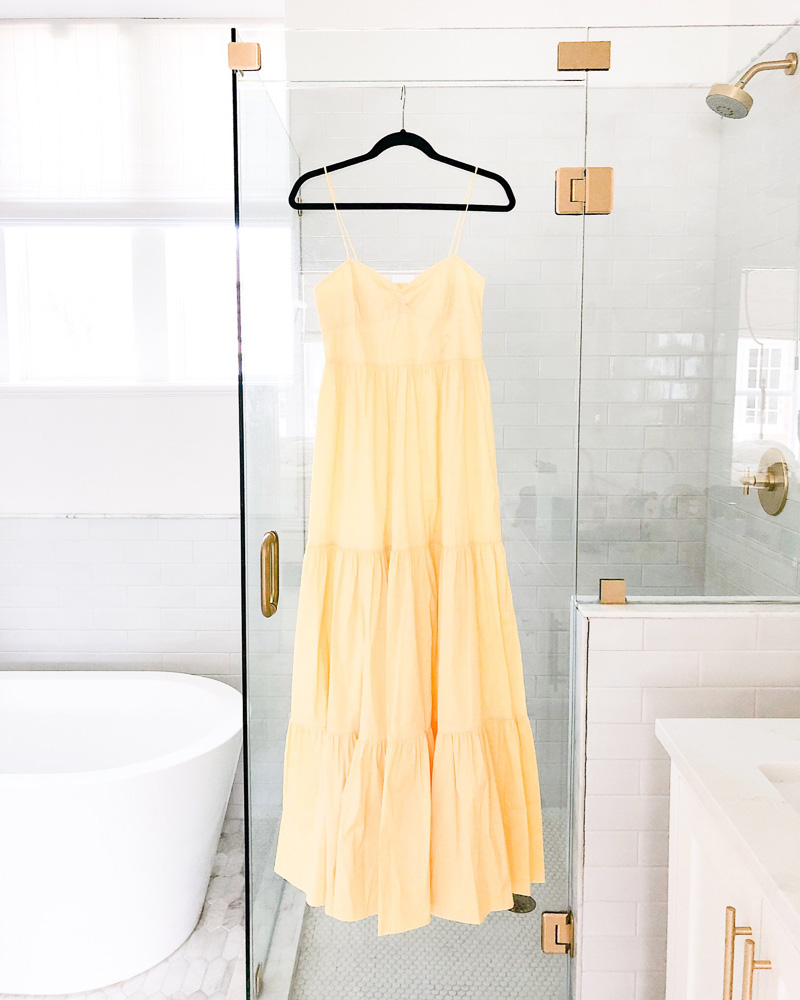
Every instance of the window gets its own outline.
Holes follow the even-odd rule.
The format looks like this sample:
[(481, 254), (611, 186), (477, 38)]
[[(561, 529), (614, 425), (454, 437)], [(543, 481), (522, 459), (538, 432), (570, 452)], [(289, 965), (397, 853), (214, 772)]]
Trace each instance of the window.
[(798, 446), (797, 429), (798, 285), (798, 271), (793, 268), (749, 268), (742, 271), (740, 290), (737, 358), (736, 362), (733, 433), (733, 442), (766, 439), (796, 452)]
[(211, 383), (222, 381), (235, 384), (237, 374), (235, 236), (232, 226), (196, 226), (161, 230), (164, 241), (164, 271), (166, 326), (169, 380), (174, 382)]
[[(235, 385), (237, 373), (235, 234), (231, 223), (164, 226), (129, 226), (113, 225), (8, 227), (3, 231), (8, 337), (7, 361), (1, 380), (13, 384), (115, 385), (170, 384)], [(242, 237), (242, 266), (246, 295), (242, 306), (249, 316), (249, 372), (268, 382), (286, 382), (293, 373), (292, 339), (287, 334), (293, 308), (288, 226), (250, 228)]]
[[(10, 224), (0, 229), (0, 385), (235, 385), (237, 370), (235, 255), (232, 206), (230, 73), (223, 57), (230, 32), (226, 24), (128, 19), (121, 21), (18, 21), (0, 26), (0, 40), (22, 56), (0, 62), (0, 90), (4, 144), (0, 167), (0, 195)], [(289, 263), (287, 226), (255, 228), (247, 262), (258, 284), (258, 319), (269, 328), (267, 339), (252, 337), (252, 349), (266, 352), (260, 369), (277, 379), (292, 363), (290, 337), (279, 335), (272, 318), (294, 307), (283, 274)], [(281, 80), (285, 40), (280, 27), (258, 28), (266, 63)], [(274, 82), (269, 92), (286, 116), (286, 89)], [(81, 72), (63, 72), (77, 64)], [(287, 255), (278, 266), (277, 252)]]
[[(781, 387), (782, 348), (765, 348), (751, 348), (749, 351), (747, 381), (748, 388), (760, 388), (762, 383), (764, 388), (768, 390), (776, 390)], [(759, 357), (763, 354), (763, 362), (760, 373), (761, 381), (759, 379), (759, 368), (760, 364)]]
[(14, 382), (127, 381), (135, 361), (130, 230), (122, 228), (47, 227), (9, 228), (5, 232), (7, 318), (9, 330), (9, 378)]
[[(764, 423), (774, 425), (778, 423), (779, 409), (779, 401), (777, 396), (766, 396), (764, 404)], [(759, 395), (752, 393), (747, 395), (746, 399), (745, 420), (747, 424), (754, 424), (757, 422), (759, 410)]]

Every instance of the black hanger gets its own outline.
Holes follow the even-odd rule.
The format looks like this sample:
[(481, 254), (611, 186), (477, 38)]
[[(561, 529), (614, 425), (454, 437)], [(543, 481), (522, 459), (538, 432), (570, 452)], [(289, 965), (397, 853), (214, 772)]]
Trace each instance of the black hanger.
[[(475, 166), (443, 155), (437, 152), (429, 142), (421, 136), (403, 129), (389, 134), (378, 140), (368, 152), (327, 166), (328, 173), (359, 163), (373, 159), (389, 148), (402, 145), (415, 147), (432, 159), (472, 173), (476, 170)], [(389, 209), (462, 211), (466, 206), (462, 203), (398, 202), (337, 202), (337, 207), (342, 210), (385, 210)], [(498, 181), (509, 199), (506, 205), (469, 203), (469, 212), (509, 212), (515, 207), (516, 199), (508, 182), (499, 174), (479, 167), (476, 174)], [(298, 202), (296, 196), (303, 183), (311, 178), (324, 175), (324, 168), (316, 168), (302, 174), (293, 185), (288, 198), (290, 206), (294, 209), (306, 211), (317, 210), (333, 210), (333, 202)]]

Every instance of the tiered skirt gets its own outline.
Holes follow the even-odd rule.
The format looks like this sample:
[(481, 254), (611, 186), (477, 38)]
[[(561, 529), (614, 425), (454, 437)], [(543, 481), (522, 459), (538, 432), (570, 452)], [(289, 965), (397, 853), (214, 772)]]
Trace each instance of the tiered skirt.
[[(513, 904), (513, 893), (529, 894), (531, 883), (544, 881), (540, 794), (534, 743), (526, 710), (520, 645), (500, 527), (488, 386), (482, 362), (477, 362), (468, 423), (479, 424), (478, 455), (469, 456), (477, 437), (464, 432), (464, 370), (419, 371), (413, 397), (429, 402), (402, 413), (396, 393), (408, 401), (408, 378), (377, 369), (355, 376), (371, 385), (361, 396), (360, 431), (351, 426), (341, 400), (352, 400), (351, 373), (328, 369), (320, 396), (308, 546), (303, 559), (295, 643), (291, 714), (285, 752), (283, 810), (274, 870), (306, 893), (308, 903), (343, 921), (377, 914), (379, 934), (401, 932), (429, 923), (431, 915), (472, 923)], [(388, 445), (369, 467), (379, 487), (365, 487), (365, 449), (352, 447), (354, 435), (364, 442), (364, 402), (370, 398), (404, 425), (402, 452), (390, 426), (379, 425)], [(390, 544), (384, 544), (386, 524), (392, 527)]]

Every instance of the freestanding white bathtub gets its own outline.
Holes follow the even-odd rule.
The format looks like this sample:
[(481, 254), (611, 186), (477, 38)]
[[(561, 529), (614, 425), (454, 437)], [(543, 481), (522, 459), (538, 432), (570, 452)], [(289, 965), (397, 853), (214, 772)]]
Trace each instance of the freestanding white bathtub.
[(0, 994), (49, 994), (87, 991), (127, 979), (156, 964), (177, 948), (193, 930), (201, 911), (241, 746), (241, 695), (226, 684), (186, 674), (146, 671), (0, 671)]

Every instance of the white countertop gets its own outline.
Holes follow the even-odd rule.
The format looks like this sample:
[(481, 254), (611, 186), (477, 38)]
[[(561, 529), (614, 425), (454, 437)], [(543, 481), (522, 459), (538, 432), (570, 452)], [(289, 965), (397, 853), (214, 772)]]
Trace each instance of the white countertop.
[(669, 754), (674, 765), (706, 807), (762, 890), (793, 940), (800, 941), (800, 719), (668, 719), (656, 721), (656, 735)]

